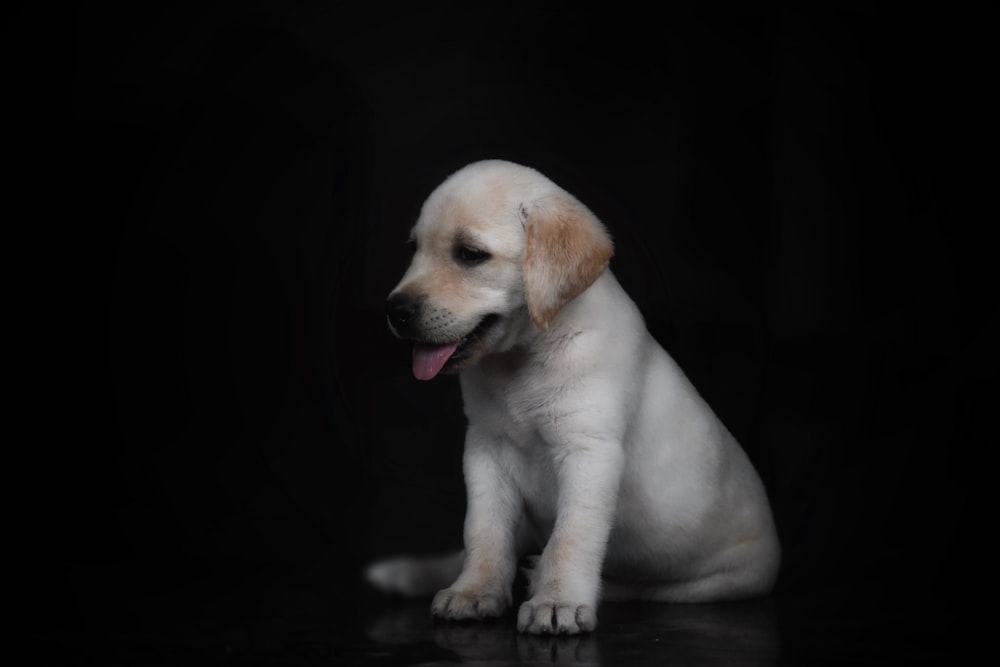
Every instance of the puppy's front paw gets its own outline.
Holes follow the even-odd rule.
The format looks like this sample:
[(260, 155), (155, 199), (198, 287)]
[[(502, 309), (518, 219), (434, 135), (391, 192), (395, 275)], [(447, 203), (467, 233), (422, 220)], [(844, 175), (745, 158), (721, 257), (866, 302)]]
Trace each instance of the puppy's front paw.
[(488, 593), (464, 591), (448, 588), (438, 592), (433, 600), (431, 608), (432, 615), (439, 618), (450, 620), (477, 619), (502, 616), (508, 605), (508, 601), (505, 595), (498, 593)]
[(519, 610), (517, 626), (519, 632), (533, 634), (574, 634), (593, 631), (597, 623), (596, 611), (593, 605), (547, 599), (532, 598), (522, 604)]

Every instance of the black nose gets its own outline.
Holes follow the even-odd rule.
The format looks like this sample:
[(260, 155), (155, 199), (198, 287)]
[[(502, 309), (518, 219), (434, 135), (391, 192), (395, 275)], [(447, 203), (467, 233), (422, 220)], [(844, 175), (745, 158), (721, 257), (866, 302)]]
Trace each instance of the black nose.
[(401, 293), (391, 294), (386, 303), (386, 312), (390, 324), (397, 332), (401, 332), (409, 328), (416, 319), (419, 311), (419, 304), (417, 300), (411, 297)]

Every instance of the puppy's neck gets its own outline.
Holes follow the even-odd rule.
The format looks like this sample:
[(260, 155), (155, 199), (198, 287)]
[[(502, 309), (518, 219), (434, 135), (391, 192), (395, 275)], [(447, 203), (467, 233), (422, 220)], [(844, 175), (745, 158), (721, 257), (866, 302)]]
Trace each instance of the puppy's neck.
[(521, 345), (516, 345), (504, 351), (490, 354), (483, 357), (478, 364), (478, 371), (486, 376), (501, 378), (514, 376), (530, 362), (530, 353), (527, 346)]

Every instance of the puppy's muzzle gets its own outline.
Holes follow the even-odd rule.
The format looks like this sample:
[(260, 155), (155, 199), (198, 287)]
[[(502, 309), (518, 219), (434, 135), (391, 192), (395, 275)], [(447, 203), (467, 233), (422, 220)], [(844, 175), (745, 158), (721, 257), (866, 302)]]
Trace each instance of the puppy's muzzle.
[(389, 326), (396, 335), (402, 338), (417, 338), (416, 333), (417, 324), (420, 320), (420, 301), (414, 297), (401, 293), (392, 293), (386, 303), (386, 312)]

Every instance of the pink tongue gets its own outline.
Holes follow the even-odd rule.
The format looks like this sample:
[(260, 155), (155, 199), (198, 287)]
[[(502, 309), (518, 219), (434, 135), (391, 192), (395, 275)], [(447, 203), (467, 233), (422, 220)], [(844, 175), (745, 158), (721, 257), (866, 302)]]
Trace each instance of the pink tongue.
[(458, 346), (458, 342), (441, 345), (415, 343), (413, 350), (413, 375), (420, 380), (429, 380), (437, 375)]

